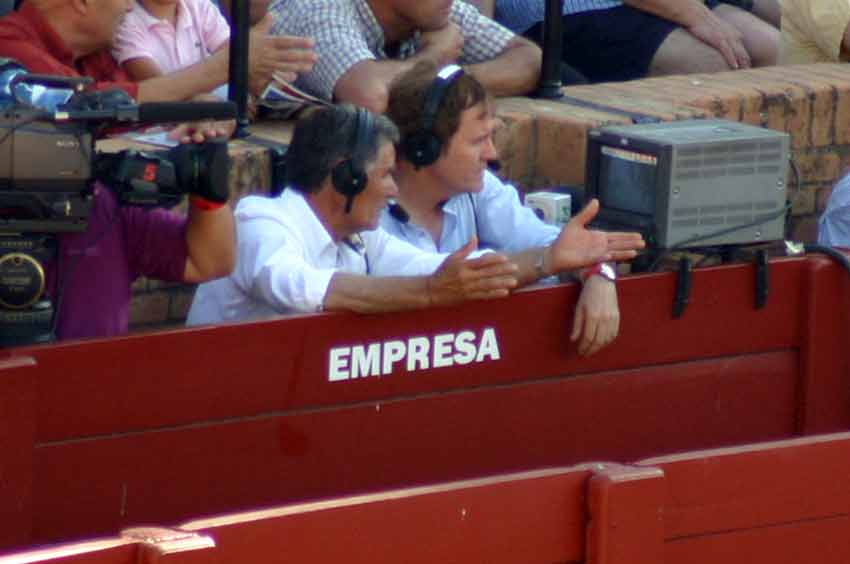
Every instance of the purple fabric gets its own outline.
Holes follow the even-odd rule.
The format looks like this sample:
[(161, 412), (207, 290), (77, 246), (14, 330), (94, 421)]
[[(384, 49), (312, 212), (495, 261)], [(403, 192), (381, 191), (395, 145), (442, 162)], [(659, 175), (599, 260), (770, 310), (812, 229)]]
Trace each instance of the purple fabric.
[[(188, 252), (185, 235), (187, 221), (184, 216), (161, 209), (149, 210), (128, 206), (119, 206), (113, 193), (102, 186), (97, 186), (88, 228), (85, 233), (59, 234), (59, 251), (61, 258), (46, 267), (49, 294), (55, 298), (57, 290), (61, 290), (62, 295), (56, 334), (59, 340), (92, 337), (103, 337), (123, 334), (127, 332), (132, 282), (141, 275), (166, 281), (179, 281), (183, 279)], [(57, 281), (56, 266), (61, 270)]]

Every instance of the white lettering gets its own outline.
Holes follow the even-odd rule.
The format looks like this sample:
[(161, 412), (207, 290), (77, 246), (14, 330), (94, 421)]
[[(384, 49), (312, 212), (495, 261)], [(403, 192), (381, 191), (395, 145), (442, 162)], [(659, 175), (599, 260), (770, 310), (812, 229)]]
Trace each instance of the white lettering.
[(456, 336), (454, 344), (456, 351), (454, 355), (454, 363), (462, 365), (468, 364), (475, 360), (476, 352), (476, 347), (474, 343), (475, 335), (472, 331), (463, 331)]
[(477, 332), (467, 330), (456, 333), (442, 333), (431, 337), (421, 336), (411, 337), (406, 341), (396, 339), (383, 342), (375, 342), (347, 347), (331, 348), (329, 352), (328, 381), (337, 382), (376, 376), (384, 376), (392, 374), (398, 366), (404, 366), (407, 372), (482, 362), (486, 360), (497, 361), (501, 359), (501, 355), (495, 328), (489, 327), (482, 330), (479, 341)]
[(381, 356), (381, 343), (372, 343), (367, 348), (361, 345), (355, 346), (351, 349), (351, 363), (352, 367), (350, 379), (361, 377), (375, 376), (379, 374), (379, 367)]
[(408, 373), (417, 369), (429, 369), (429, 364), (428, 354), (430, 347), (430, 340), (426, 337), (413, 337), (408, 340), (407, 361), (406, 366)]
[(485, 328), (482, 335), (478, 349), (478, 353), (476, 358), (476, 362), (481, 362), (488, 356), (493, 360), (500, 360), (500, 353), (494, 328)]
[(452, 355), (454, 338), (454, 334), (442, 334), (434, 336), (433, 361), (433, 368), (446, 367), (453, 365), (453, 359)]
[(381, 374), (386, 375), (391, 374), (395, 363), (404, 359), (407, 349), (403, 341), (395, 340), (393, 341), (389, 341), (384, 344), (382, 370)]
[(350, 348), (346, 347), (341, 347), (339, 348), (334, 348), (330, 350), (329, 371), (328, 380), (332, 382), (343, 381), (349, 379), (348, 366), (348, 356), (350, 353)]

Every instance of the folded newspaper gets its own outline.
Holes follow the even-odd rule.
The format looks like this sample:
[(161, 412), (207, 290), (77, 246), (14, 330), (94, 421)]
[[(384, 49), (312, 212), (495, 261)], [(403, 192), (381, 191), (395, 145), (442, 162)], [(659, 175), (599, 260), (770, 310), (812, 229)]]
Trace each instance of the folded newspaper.
[(310, 106), (321, 105), (329, 105), (329, 102), (306, 93), (276, 76), (274, 80), (267, 86), (257, 101), (259, 111), (263, 116), (278, 119), (290, 119), (294, 117), (301, 111)]

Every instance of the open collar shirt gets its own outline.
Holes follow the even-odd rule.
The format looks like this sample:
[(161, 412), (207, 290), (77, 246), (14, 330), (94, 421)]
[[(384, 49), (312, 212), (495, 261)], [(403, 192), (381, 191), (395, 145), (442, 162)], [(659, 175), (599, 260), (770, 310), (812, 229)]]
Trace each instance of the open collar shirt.
[(489, 171), (485, 171), (483, 188), (479, 193), (457, 195), (449, 199), (443, 207), (443, 225), (440, 241), (436, 243), (425, 229), (410, 221), (401, 221), (384, 209), (381, 218), (381, 226), (389, 233), (423, 250), (431, 252), (454, 252), (466, 244), (475, 235), (479, 236), (479, 247), (501, 252), (513, 253), (536, 247), (548, 245), (558, 237), (560, 228), (543, 223), (533, 211), (520, 203), (517, 190), (512, 186), (503, 182)]
[[(332, 100), (335, 84), (356, 63), (366, 60), (405, 59), (416, 53), (420, 45), (419, 34), (401, 42), (393, 52), (388, 52), (383, 31), (366, 0), (274, 0), (269, 9), (275, 20), (272, 33), (313, 37), (319, 58), (311, 72), (300, 74), (296, 85), (312, 94), (327, 100)], [(479, 13), (477, 9), (461, 0), (454, 0), (448, 20), (458, 25), (464, 38), (464, 45), (458, 64), (474, 64), (493, 59), (503, 52), (515, 35), (507, 29)]]
[(334, 274), (338, 272), (381, 276), (402, 275), (409, 276), (432, 274), (446, 258), (445, 254), (428, 253), (391, 236), (381, 229), (362, 233), (344, 242), (335, 242), (302, 194), (292, 189), (288, 189), (276, 198), (250, 196), (242, 199), (235, 210), (238, 249), (236, 269), (229, 277), (199, 285), (188, 318), (189, 325), (264, 318), (278, 314), (321, 311), (328, 287)]

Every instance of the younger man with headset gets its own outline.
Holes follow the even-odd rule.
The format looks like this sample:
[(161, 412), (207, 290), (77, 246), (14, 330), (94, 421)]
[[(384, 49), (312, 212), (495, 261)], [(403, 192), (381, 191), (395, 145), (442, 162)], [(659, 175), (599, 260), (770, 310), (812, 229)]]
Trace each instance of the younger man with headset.
[[(331, 106), (315, 110), (297, 123), (288, 155), (288, 187), (278, 198), (247, 197), (237, 206), (237, 266), (230, 277), (200, 286), (189, 314), (189, 324), (262, 318), (281, 313), (339, 310), (382, 312), (452, 304), (471, 299), (482, 299), (506, 296), (511, 289), (529, 280), (534, 265), (524, 257), (518, 265), (499, 253), (488, 253), (468, 259), (476, 244), (473, 239), (450, 255), (423, 251), (386, 233), (378, 226), (380, 215), (389, 199), (399, 195), (392, 174), (396, 160), (394, 145), (399, 133), (390, 120), (350, 106)], [(576, 225), (577, 240), (590, 243), (585, 246), (562, 246), (559, 259), (573, 267), (613, 256), (632, 256), (633, 252), (620, 252), (620, 241)]]
[[(580, 246), (584, 243), (571, 227), (577, 220), (584, 226), (595, 214), (599, 205), (595, 200), (563, 229), (544, 224), (532, 211), (521, 205), (516, 189), (502, 182), (486, 168), (487, 162), (498, 158), (492, 139), (494, 121), (490, 97), (480, 82), (453, 64), (439, 71), (431, 64), (423, 62), (391, 84), (387, 114), (399, 126), (402, 137), (395, 177), (400, 190), (397, 202), (382, 215), (381, 224), (388, 232), (425, 250), (452, 252), (474, 237), (484, 246), (503, 252), (525, 254), (543, 251), (542, 276), (582, 266), (557, 262), (557, 248), (565, 246)], [(579, 354), (591, 355), (617, 338), (619, 315), (613, 266), (602, 262), (591, 262), (592, 266), (579, 272), (584, 285), (577, 305), (571, 339), (578, 342)], [(624, 248), (635, 249), (644, 246), (638, 234), (607, 234)], [(613, 258), (631, 258), (634, 253)]]

